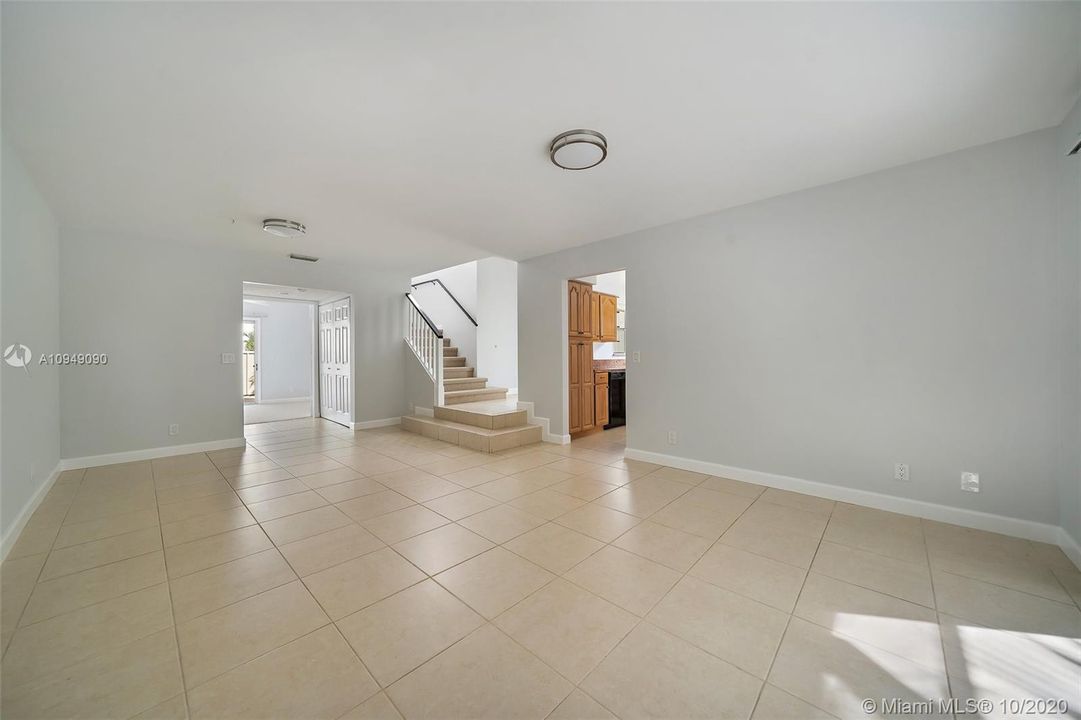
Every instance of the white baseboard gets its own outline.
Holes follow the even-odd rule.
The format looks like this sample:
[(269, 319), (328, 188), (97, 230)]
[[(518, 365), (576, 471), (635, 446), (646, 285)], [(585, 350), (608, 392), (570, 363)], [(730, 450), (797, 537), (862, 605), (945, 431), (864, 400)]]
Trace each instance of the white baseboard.
[(266, 400), (256, 403), (260, 405), (275, 404), (302, 402), (310, 402), (312, 398), (309, 395), (304, 397), (284, 398)]
[(59, 466), (63, 470), (78, 469), (130, 462), (140, 461), (187, 454), (243, 447), (247, 443), (242, 437), (229, 439), (122, 452), (92, 456), (62, 459)]
[(570, 443), (570, 436), (566, 435), (554, 434), (550, 432), (550, 419), (534, 415), (534, 402), (529, 402), (517, 401), (517, 409), (527, 411), (527, 423), (531, 425), (539, 425), (542, 429), (542, 442), (565, 445)]
[(1081, 546), (1065, 529), (1060, 527), (1058, 530), (1058, 540), (1057, 544), (1076, 566), (1081, 570)]
[[(922, 501), (769, 473), (635, 449), (627, 448), (624, 456), (628, 458), (737, 480), (892, 512), (899, 513), (1042, 542), (1060, 545), (1065, 532), (1058, 526)], [(1062, 548), (1069, 555), (1071, 551)]]
[(6, 559), (7, 555), (15, 544), (21, 532), (31, 517), (55, 483), (62, 471), (61, 462), (56, 465), (51, 473), (35, 492), (10, 525), (6, 528), (0, 541), (0, 560)]
[(401, 425), (401, 417), (400, 417), (385, 418), (381, 419), (357, 422), (352, 423), (352, 429), (357, 430), (364, 430)]

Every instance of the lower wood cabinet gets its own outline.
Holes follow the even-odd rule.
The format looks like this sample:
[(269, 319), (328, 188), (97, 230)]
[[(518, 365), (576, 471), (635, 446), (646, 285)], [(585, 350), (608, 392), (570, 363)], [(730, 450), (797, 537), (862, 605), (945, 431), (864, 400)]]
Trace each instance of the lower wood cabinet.
[(609, 421), (608, 372), (595, 372), (594, 395), (594, 402), (595, 426), (603, 428)]
[(569, 431), (571, 435), (595, 429), (595, 392), (591, 338), (573, 338), (569, 338), (569, 365), (568, 369), (569, 389)]

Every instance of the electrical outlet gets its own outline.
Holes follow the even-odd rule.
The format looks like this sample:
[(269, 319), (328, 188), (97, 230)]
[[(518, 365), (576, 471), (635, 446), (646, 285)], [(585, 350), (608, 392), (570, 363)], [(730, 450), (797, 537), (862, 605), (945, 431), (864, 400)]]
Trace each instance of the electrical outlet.
[(902, 482), (909, 482), (909, 469), (908, 464), (900, 463), (895, 464), (894, 477), (895, 481)]
[(174, 436), (178, 435), (181, 427), (177, 424), (169, 424), (169, 435)]
[(676, 431), (668, 431), (668, 444), (673, 445), (678, 445), (678, 436)]
[(640, 351), (633, 351), (632, 354), (632, 361), (635, 363), (640, 363)]
[(235, 364), (235, 353), (221, 353), (221, 364)]
[(980, 492), (980, 481), (978, 473), (966, 472), (961, 472), (961, 491), (977, 493)]

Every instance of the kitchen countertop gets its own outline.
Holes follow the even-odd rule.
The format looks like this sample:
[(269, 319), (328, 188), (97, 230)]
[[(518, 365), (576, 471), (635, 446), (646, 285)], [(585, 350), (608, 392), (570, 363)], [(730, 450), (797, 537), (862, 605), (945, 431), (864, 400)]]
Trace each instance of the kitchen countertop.
[(626, 366), (626, 362), (625, 358), (611, 358), (607, 359), (593, 359), (593, 367), (594, 371), (604, 371), (625, 370)]

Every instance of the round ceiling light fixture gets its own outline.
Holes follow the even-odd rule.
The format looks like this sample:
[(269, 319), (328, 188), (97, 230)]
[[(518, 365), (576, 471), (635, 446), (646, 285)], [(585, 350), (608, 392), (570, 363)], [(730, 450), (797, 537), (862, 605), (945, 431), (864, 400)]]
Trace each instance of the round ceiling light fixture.
[(264, 219), (262, 228), (264, 231), (276, 236), (290, 238), (297, 237), (306, 233), (306, 226), (296, 221), (281, 219)]
[(607, 141), (604, 135), (596, 131), (585, 129), (576, 129), (559, 134), (552, 140), (549, 152), (551, 161), (558, 167), (569, 170), (582, 170), (594, 167), (604, 161), (607, 155)]

